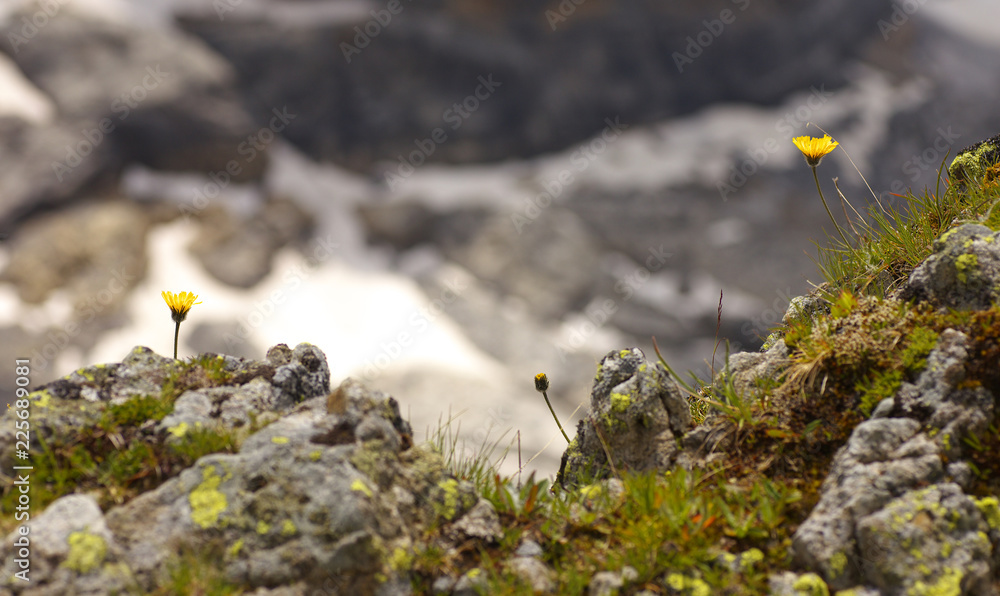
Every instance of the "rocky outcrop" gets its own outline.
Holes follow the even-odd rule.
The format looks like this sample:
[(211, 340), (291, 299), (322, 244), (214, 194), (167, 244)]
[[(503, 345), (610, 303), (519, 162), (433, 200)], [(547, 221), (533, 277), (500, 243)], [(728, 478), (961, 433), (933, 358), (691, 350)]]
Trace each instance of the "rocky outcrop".
[(564, 454), (557, 482), (567, 487), (602, 477), (612, 470), (638, 472), (670, 469), (678, 452), (678, 440), (689, 427), (691, 420), (690, 409), (683, 396), (662, 365), (647, 363), (641, 350), (634, 348), (610, 353), (599, 364), (592, 391), (589, 414), (578, 424), (577, 433)]
[(900, 299), (924, 301), (943, 309), (985, 310), (1000, 299), (1000, 248), (997, 243), (998, 233), (983, 225), (967, 224), (949, 230), (933, 243), (933, 254), (914, 270), (899, 294)]
[[(293, 350), (281, 344), (269, 350), (266, 361), (251, 361), (207, 354), (184, 364), (137, 347), (122, 363), (86, 368), (31, 393), (34, 453), (58, 454), (61, 442), (93, 425), (110, 424), (107, 414), (114, 408), (166, 400), (186, 386), (160, 420), (134, 421), (139, 428), (116, 426), (113, 431), (162, 454), (165, 446), (192, 447), (192, 436), (231, 435), (237, 429), (249, 430), (236, 447), (201, 456), (189, 466), (167, 472), (153, 489), (121, 502), (124, 488), (103, 484), (91, 492), (60, 495), (28, 523), (33, 553), (30, 584), (13, 579), (16, 531), (0, 547), (6, 581), (0, 591), (39, 594), (104, 594), (119, 590), (150, 590), (165, 583), (178, 564), (221, 568), (227, 580), (249, 587), (291, 586), (295, 594), (324, 590), (337, 594), (410, 594), (405, 562), (412, 556), (413, 542), (427, 527), (446, 527), (441, 548), (447, 548), (448, 540), (494, 541), (500, 534), (499, 521), (491, 503), (479, 499), (469, 483), (448, 475), (438, 454), (413, 443), (411, 430), (394, 399), (348, 379), (331, 392), (326, 357), (312, 345), (301, 344)], [(0, 458), (9, 470), (14, 450), (14, 417), (6, 416), (0, 430)], [(33, 482), (50, 483), (52, 470), (35, 467)], [(519, 565), (543, 581), (528, 556)]]

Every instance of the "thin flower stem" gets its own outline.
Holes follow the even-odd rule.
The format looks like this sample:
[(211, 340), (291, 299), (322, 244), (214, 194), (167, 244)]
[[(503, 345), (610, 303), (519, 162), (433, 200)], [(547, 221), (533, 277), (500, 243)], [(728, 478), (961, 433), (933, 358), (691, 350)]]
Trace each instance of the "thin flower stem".
[(556, 422), (558, 427), (568, 444), (571, 442), (560, 423), (558, 418), (555, 413), (547, 396), (547, 392), (542, 390), (542, 394), (549, 409), (553, 417)]
[(181, 321), (177, 321), (175, 328), (174, 347), (173, 356), (176, 361), (177, 358), (178, 344), (179, 330)]
[(814, 176), (816, 186), (825, 209), (832, 222), (844, 241), (846, 247), (850, 248), (851, 245), (841, 228), (837, 223), (830, 210), (824, 196), (818, 179), (817, 168), (816, 166), (811, 166)]

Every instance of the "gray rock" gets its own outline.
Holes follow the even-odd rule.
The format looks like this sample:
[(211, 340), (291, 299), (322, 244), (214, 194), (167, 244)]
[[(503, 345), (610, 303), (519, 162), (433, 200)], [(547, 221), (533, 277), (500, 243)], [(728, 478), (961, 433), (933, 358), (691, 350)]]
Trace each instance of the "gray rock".
[(715, 382), (717, 387), (727, 380), (727, 375), (738, 395), (749, 399), (758, 393), (757, 384), (760, 381), (778, 378), (783, 370), (791, 363), (788, 350), (783, 339), (779, 339), (771, 345), (766, 352), (740, 352), (730, 355), (726, 368), (717, 375)]
[(276, 399), (278, 407), (296, 403), (314, 397), (329, 393), (330, 371), (324, 354), (316, 347), (310, 344), (303, 343), (298, 345), (292, 353), (290, 361), (276, 368), (272, 382), (281, 392)]
[(537, 558), (531, 557), (515, 557), (506, 563), (506, 565), (509, 571), (516, 575), (531, 586), (536, 593), (552, 593), (556, 588), (556, 583), (554, 578), (555, 572)]
[(10, 258), (0, 278), (13, 284), (22, 300), (34, 304), (43, 303), (55, 289), (65, 289), (76, 310), (74, 323), (81, 327), (99, 315), (113, 314), (146, 273), (146, 235), (152, 223), (148, 215), (135, 205), (119, 201), (105, 201), (75, 207), (35, 218), (21, 226), (12, 237)]
[(900, 299), (926, 301), (939, 308), (985, 310), (1000, 299), (1000, 247), (997, 243), (998, 235), (984, 225), (966, 224), (946, 232), (934, 242), (932, 255), (913, 270), (906, 284), (899, 293)]
[(436, 578), (432, 584), (432, 593), (436, 595), (450, 595), (454, 589), (458, 579), (447, 575)]
[(638, 572), (632, 567), (627, 566), (618, 572), (610, 571), (604, 571), (595, 573), (591, 579), (588, 589), (589, 596), (613, 596), (617, 595), (619, 590), (638, 578)]
[[(28, 79), (53, 99), (61, 118), (93, 123), (92, 129), (104, 121), (104, 131), (94, 145), (111, 147), (118, 154), (157, 169), (226, 173), (227, 162), (234, 159), (240, 167), (237, 178), (250, 179), (259, 177), (267, 160), (255, 148), (253, 161), (237, 149), (260, 129), (247, 115), (233, 87), (234, 75), (226, 62), (199, 41), (167, 29), (143, 29), (83, 17), (78, 11), (68, 10), (49, 20), (28, 43), (19, 44), (12, 58)], [(0, 31), (4, 39), (20, 36), (21, 16), (32, 17), (30, 13), (14, 16)], [(71, 147), (87, 138), (79, 131)]]
[[(619, 115), (623, 123), (654, 121), (695, 110), (713, 101), (770, 103), (821, 80), (832, 86), (844, 80), (841, 64), (878, 31), (870, 26), (892, 10), (886, 5), (857, 0), (784, 9), (751, 2), (745, 13), (730, 2), (682, 2), (648, 6), (591, 0), (593, 9), (576, 10), (566, 19), (554, 8), (547, 18), (533, 2), (482, 3), (460, 7), (444, 2), (409, 5), (371, 40), (359, 34), (368, 22), (378, 25), (366, 11), (350, 21), (331, 22), (321, 17), (289, 21), (276, 1), (263, 3), (263, 14), (237, 10), (221, 21), (214, 12), (191, 14), (182, 24), (228, 58), (239, 73), (247, 95), (256, 99), (258, 121), (266, 121), (271, 106), (296, 103), (301, 115), (288, 126), (287, 137), (314, 159), (333, 160), (363, 169), (387, 160), (395, 171), (399, 154), (408, 155), (438, 126), (447, 133), (447, 142), (436, 145), (426, 160), (455, 163), (494, 160), (560, 150), (601, 131), (605, 117)], [(713, 39), (711, 50), (697, 53), (694, 63), (687, 63), (686, 37), (710, 33), (705, 24), (728, 8), (740, 22)], [(441, 114), (476, 91), (480, 73), (501, 84), (462, 122), (454, 112), (447, 120)], [(812, 42), (820, 36), (825, 40), (821, 49)], [(343, 40), (346, 45), (330, 45), (330, 39)], [(792, 55), (802, 58), (791, 63), (785, 58)]]
[(795, 533), (791, 550), (797, 562), (807, 569), (818, 572), (836, 589), (844, 589), (859, 582), (861, 578), (855, 534), (858, 520), (879, 510), (892, 499), (919, 485), (942, 480), (944, 471), (935, 443), (919, 432), (921, 423), (907, 418), (867, 420), (857, 427), (846, 445), (836, 455), (828, 475), (821, 488), (820, 501)]
[(485, 574), (480, 568), (474, 568), (463, 575), (458, 579), (454, 586), (453, 593), (454, 596), (478, 596), (486, 591), (487, 583)]
[(597, 478), (609, 472), (606, 449), (613, 459), (613, 465), (619, 470), (639, 471), (668, 469), (673, 462), (678, 450), (676, 439), (688, 429), (691, 419), (689, 405), (660, 363), (648, 364), (641, 350), (634, 348), (608, 353), (599, 365), (592, 392), (589, 415), (579, 423), (576, 436), (563, 455), (563, 461), (557, 481), (564, 486), (574, 485), (587, 478)]
[(526, 538), (525, 538), (517, 548), (514, 554), (518, 557), (540, 557), (543, 553), (543, 549), (536, 541)]
[[(601, 275), (592, 265), (600, 259), (599, 244), (582, 221), (574, 214), (564, 209), (552, 207), (542, 212), (535, 223), (520, 228), (513, 224), (508, 214), (498, 214), (488, 219), (470, 242), (445, 252), (447, 256), (467, 269), (484, 282), (493, 285), (500, 294), (519, 297), (539, 317), (558, 317), (583, 307), (596, 292)], [(603, 280), (610, 288), (611, 280)]]
[[(406, 593), (389, 563), (397, 551), (405, 552), (419, 528), (432, 521), (457, 519), (472, 506), (459, 483), (442, 475), (440, 460), (434, 455), (409, 449), (403, 441), (363, 440), (353, 431), (370, 418), (398, 417), (398, 410), (383, 397), (354, 385), (346, 390), (343, 414), (329, 414), (326, 396), (312, 398), (288, 415), (245, 440), (238, 454), (211, 454), (160, 487), (108, 513), (108, 524), (123, 544), (132, 568), (146, 581), (162, 566), (178, 541), (198, 545), (214, 536), (230, 546), (238, 544), (224, 563), (229, 577), (254, 587), (304, 582), (308, 586), (320, 586), (332, 572), (344, 580), (343, 592), (375, 590), (374, 574), (382, 573), (391, 579), (385, 593)], [(325, 431), (329, 428), (340, 428), (346, 438), (340, 439)], [(417, 500), (397, 500), (401, 491), (416, 496)], [(465, 529), (479, 526), (469, 522)]]
[[(983, 433), (993, 419), (993, 398), (983, 387), (961, 387), (969, 357), (967, 336), (951, 328), (943, 332), (927, 360), (927, 366), (913, 384), (903, 383), (885, 417), (865, 421), (856, 428), (847, 443), (835, 456), (830, 472), (821, 488), (821, 500), (793, 536), (792, 552), (798, 564), (821, 575), (835, 589), (844, 589), (860, 583), (875, 584), (891, 593), (901, 593), (918, 582), (960, 581), (969, 586), (981, 583), (990, 548), (980, 554), (978, 542), (935, 534), (936, 522), (908, 532), (930, 532), (933, 536), (920, 538), (930, 544), (915, 549), (923, 553), (949, 553), (960, 546), (966, 550), (951, 562), (950, 555), (926, 557), (923, 576), (913, 573), (915, 562), (903, 560), (912, 554), (916, 538), (898, 530), (900, 516), (905, 509), (912, 518), (927, 499), (935, 502), (934, 516), (954, 522), (974, 516), (976, 525), (982, 521), (970, 513), (973, 502), (962, 494), (960, 486), (971, 480), (971, 471), (962, 459), (962, 439)], [(930, 494), (920, 487), (944, 482), (950, 477), (955, 480)], [(861, 529), (866, 523), (874, 530), (863, 534)], [(956, 571), (969, 578), (955, 579)]]
[[(769, 576), (769, 596), (818, 596), (830, 593), (826, 583), (816, 574), (810, 572), (799, 574), (789, 571), (778, 573)], [(858, 596), (881, 596), (877, 591), (871, 594), (863, 591), (858, 593)]]
[[(121, 160), (109, 143), (102, 143), (94, 147), (81, 134), (81, 130), (93, 130), (97, 128), (94, 119), (72, 119), (45, 125), (33, 125), (16, 118), (0, 117), (0, 160), (7, 165), (0, 172), (0, 233), (9, 234), (17, 230), (16, 225), (41, 209), (63, 206), (77, 200), (84, 189), (98, 183), (103, 174), (120, 166)], [(73, 159), (67, 155), (78, 150), (80, 142), (90, 151), (85, 158)], [(63, 163), (67, 170), (54, 170), (53, 163)], [(71, 159), (70, 166), (64, 163)]]
[(905, 415), (924, 420), (929, 427), (939, 430), (934, 437), (943, 452), (953, 461), (960, 459), (962, 454), (962, 441), (965, 437), (982, 434), (993, 420), (994, 404), (993, 396), (983, 387), (957, 388), (965, 378), (965, 369), (970, 356), (968, 349), (969, 341), (966, 335), (953, 329), (948, 329), (941, 333), (937, 346), (927, 358), (927, 367), (914, 384), (903, 384), (894, 400), (897, 410)]
[(974, 502), (955, 484), (940, 484), (909, 492), (891, 502), (878, 512), (860, 519), (857, 526), (858, 544), (863, 557), (863, 571), (866, 582), (889, 594), (925, 593), (933, 585), (943, 593), (994, 594), (991, 584), (991, 566), (992, 546), (986, 534), (988, 528)]
[(480, 499), (473, 508), (456, 522), (452, 528), (468, 537), (478, 539), (485, 542), (494, 542), (500, 539), (503, 534), (499, 518), (492, 503), (484, 499)]
[[(93, 497), (82, 495), (69, 495), (56, 500), (27, 523), (28, 533), (25, 537), (15, 530), (3, 541), (0, 552), (4, 562), (2, 586), (19, 593), (50, 595), (68, 594), (97, 595), (127, 590), (133, 582), (129, 568), (124, 562), (122, 549), (108, 528), (101, 510)], [(26, 582), (13, 576), (23, 568), (16, 561), (20, 548), (27, 548), (30, 553), (30, 564)], [(27, 546), (18, 544), (19, 539), (26, 540)]]
[(249, 288), (254, 286), (270, 273), (273, 258), (277, 251), (288, 244), (304, 238), (311, 226), (311, 218), (293, 200), (269, 200), (250, 217), (242, 218), (222, 207), (207, 209), (198, 214), (200, 222), (199, 233), (189, 248), (209, 273), (222, 282), (240, 288)]

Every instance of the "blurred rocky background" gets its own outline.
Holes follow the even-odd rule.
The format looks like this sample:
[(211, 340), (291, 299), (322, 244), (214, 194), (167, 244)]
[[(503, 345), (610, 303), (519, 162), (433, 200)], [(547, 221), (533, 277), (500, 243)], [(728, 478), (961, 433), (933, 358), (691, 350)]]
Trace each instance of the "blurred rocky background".
[[(1000, 43), (988, 27), (1000, 10), (986, 0), (947, 2), (847, 0), (730, 0), (653, 2), (641, 0), (465, 0), (364, 2), (353, 0), (7, 0), (0, 5), (0, 327), (0, 386), (13, 388), (14, 358), (31, 358), (34, 385), (90, 363), (121, 360), (135, 344), (170, 354), (173, 327), (159, 291), (193, 291), (202, 297), (181, 330), (181, 356), (213, 351), (260, 359), (268, 345), (313, 342), (328, 355), (334, 383), (351, 374), (397, 396), (419, 436), (450, 420), (474, 450), (495, 440), (510, 448), (507, 471), (542, 453), (526, 467), (551, 475), (563, 445), (531, 378), (544, 370), (565, 426), (588, 395), (595, 364), (609, 350), (638, 345), (650, 354), (653, 335), (674, 368), (707, 372), (720, 339), (734, 350), (756, 350), (791, 298), (822, 280), (812, 259), (826, 219), (809, 171), (789, 140), (795, 135), (832, 133), (883, 200), (901, 206), (897, 193), (934, 184), (944, 158), (1000, 129), (991, 98), (1000, 83)], [(819, 169), (830, 191), (833, 176), (859, 209), (873, 200), (845, 153), (837, 151)], [(713, 357), (716, 368), (724, 360), (724, 343)]]

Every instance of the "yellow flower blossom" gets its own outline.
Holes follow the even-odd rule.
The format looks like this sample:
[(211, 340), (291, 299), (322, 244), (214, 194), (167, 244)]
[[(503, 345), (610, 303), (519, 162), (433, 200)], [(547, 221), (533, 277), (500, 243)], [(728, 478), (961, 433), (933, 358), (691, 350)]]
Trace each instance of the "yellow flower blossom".
[(162, 290), (161, 295), (168, 306), (172, 314), (172, 320), (176, 323), (174, 339), (174, 358), (177, 359), (177, 353), (179, 329), (180, 325), (185, 319), (192, 306), (202, 302), (196, 302), (198, 296), (190, 292), (185, 291), (178, 294)]
[(818, 166), (822, 158), (834, 150), (840, 144), (827, 134), (820, 138), (805, 136), (794, 137), (792, 141), (797, 148), (801, 151), (805, 158), (807, 163), (812, 167)]
[(195, 302), (198, 296), (186, 291), (175, 294), (172, 292), (164, 291), (160, 293), (171, 311), (173, 320), (178, 323), (184, 321), (188, 312), (194, 304), (199, 304), (202, 302)]

